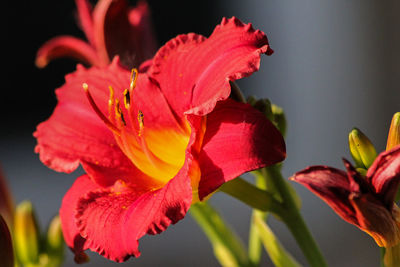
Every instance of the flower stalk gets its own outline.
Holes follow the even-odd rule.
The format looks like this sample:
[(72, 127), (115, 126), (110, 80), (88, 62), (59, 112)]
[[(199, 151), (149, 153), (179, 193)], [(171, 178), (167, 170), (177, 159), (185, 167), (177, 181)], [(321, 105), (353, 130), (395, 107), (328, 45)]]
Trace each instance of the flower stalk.
[(254, 208), (265, 212), (269, 211), (277, 213), (283, 208), (282, 204), (275, 199), (270, 193), (264, 190), (258, 188), (253, 185), (240, 177), (235, 179), (228, 182), (221, 186), (219, 190), (233, 197)]
[[(282, 201), (277, 200), (271, 193), (261, 189), (239, 177), (221, 186), (220, 190), (254, 208), (264, 212), (272, 212), (285, 223), (293, 235), (309, 263), (313, 267), (322, 267), (327, 266), (325, 261), (318, 247), (306, 225), (299, 211), (297, 202), (283, 177), (282, 177), (279, 166), (275, 165), (260, 170), (264, 177), (271, 176), (274, 186), (279, 194)], [(257, 256), (253, 255), (253, 259), (257, 260)]]
[(215, 209), (214, 209), (206, 202), (199, 202), (191, 206), (190, 213), (193, 218), (207, 236), (213, 247), (215, 255), (221, 265), (225, 267), (231, 267), (235, 266), (240, 267), (253, 267), (247, 255), (243, 245), (240, 239), (232, 229), (228, 225)]
[[(262, 249), (262, 245), (259, 233), (256, 227), (255, 220), (259, 219), (260, 220), (265, 221), (268, 215), (267, 212), (260, 211), (254, 208), (252, 212), (252, 217), (250, 226), (249, 235), (248, 252), (250, 261), (256, 266), (258, 266), (260, 262), (261, 258)], [(258, 188), (263, 189), (267, 189), (267, 178), (262, 175), (258, 172), (255, 172), (255, 184)]]
[(280, 194), (283, 200), (282, 204), (284, 208), (279, 210), (277, 214), (284, 222), (290, 230), (308, 261), (311, 266), (320, 267), (327, 266), (325, 260), (320, 251), (318, 246), (313, 238), (304, 221), (299, 211), (296, 201), (291, 192), (288, 185), (284, 179), (278, 166), (275, 165), (268, 168), (263, 169), (264, 172), (268, 172), (270, 176), (274, 177), (273, 181), (277, 190)]

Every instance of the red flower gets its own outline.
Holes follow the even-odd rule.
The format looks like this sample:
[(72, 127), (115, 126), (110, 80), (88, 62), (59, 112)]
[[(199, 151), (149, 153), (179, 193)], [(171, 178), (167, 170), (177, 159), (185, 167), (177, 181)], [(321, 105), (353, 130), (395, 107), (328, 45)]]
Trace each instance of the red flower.
[(196, 34), (180, 35), (167, 43), (157, 52), (150, 65), (140, 67), (138, 76), (121, 67), (117, 57), (109, 67), (85, 69), (80, 65), (75, 73), (66, 76), (66, 84), (57, 90), (58, 105), (49, 120), (39, 125), (34, 135), (38, 141), (36, 150), (45, 164), (58, 171), (71, 172), (81, 164), (87, 174), (79, 177), (64, 197), (60, 213), (66, 242), (74, 250), (79, 260), (83, 250), (89, 248), (112, 260), (123, 261), (132, 256), (139, 256), (138, 239), (146, 234), (155, 234), (164, 231), (171, 223), (175, 223), (184, 217), (191, 204), (215, 191), (219, 186), (245, 172), (282, 161), (285, 156), (285, 145), (282, 135), (264, 115), (247, 104), (238, 103), (228, 98), (230, 94), (230, 82), (249, 75), (259, 68), (260, 54), (271, 53), (265, 33), (252, 28), (251, 24), (244, 25), (236, 18), (223, 20), (208, 39)]
[(39, 67), (44, 67), (53, 59), (61, 57), (72, 57), (89, 65), (100, 66), (105, 66), (109, 64), (114, 56), (119, 55), (123, 64), (129, 67), (137, 66), (145, 60), (151, 58), (156, 50), (156, 43), (150, 21), (150, 13), (146, 1), (140, 1), (136, 8), (128, 8), (128, 2), (125, 0), (100, 0), (93, 10), (88, 0), (75, 0), (78, 11), (80, 25), (87, 38), (88, 42), (69, 36), (59, 36), (48, 41), (39, 49), (36, 59), (36, 65)]
[(399, 243), (400, 239), (400, 231), (399, 226), (400, 220), (398, 207), (394, 202), (400, 179), (400, 146), (396, 146), (391, 150), (381, 153), (375, 160), (369, 169), (365, 177), (358, 173), (348, 161), (344, 160), (344, 163), (347, 169), (347, 173), (337, 169), (325, 166), (313, 166), (306, 169), (295, 174), (291, 179), (304, 185), (321, 198), (341, 217), (346, 221), (355, 225), (373, 237), (379, 246), (387, 247), (391, 247)]

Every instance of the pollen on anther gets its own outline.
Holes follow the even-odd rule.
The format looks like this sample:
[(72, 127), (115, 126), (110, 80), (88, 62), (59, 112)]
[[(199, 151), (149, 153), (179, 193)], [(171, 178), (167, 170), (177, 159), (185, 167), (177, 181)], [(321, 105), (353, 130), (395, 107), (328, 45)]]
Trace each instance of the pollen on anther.
[(135, 68), (133, 68), (131, 72), (130, 86), (129, 90), (132, 91), (133, 91), (134, 87), (135, 88), (138, 75), (138, 70)]
[(115, 113), (116, 117), (121, 119), (122, 123), (126, 126), (126, 122), (124, 116), (120, 107), (120, 104), (118, 99), (115, 99)]
[(123, 93), (124, 95), (124, 105), (126, 109), (129, 109), (130, 105), (130, 93), (128, 89), (125, 89)]
[(141, 136), (142, 130), (144, 127), (144, 115), (142, 111), (140, 109), (138, 112), (137, 118), (139, 125), (139, 134), (137, 135)]
[(83, 83), (82, 86), (85, 91), (88, 91), (88, 84), (87, 83)]
[(143, 112), (139, 110), (138, 113), (138, 121), (140, 125), (144, 126), (144, 116)]

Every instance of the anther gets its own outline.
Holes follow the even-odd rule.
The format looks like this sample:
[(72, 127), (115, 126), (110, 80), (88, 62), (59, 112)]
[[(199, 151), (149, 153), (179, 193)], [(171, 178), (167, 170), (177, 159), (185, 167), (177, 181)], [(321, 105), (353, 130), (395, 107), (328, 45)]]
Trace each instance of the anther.
[(138, 70), (135, 68), (133, 68), (131, 72), (130, 86), (129, 90), (132, 92), (136, 85), (136, 83), (138, 75)]
[(120, 107), (120, 103), (118, 99), (115, 99), (115, 113), (116, 117), (121, 119), (121, 120), (125, 127), (126, 126), (126, 122), (124, 116)]
[(109, 87), (110, 94), (109, 101), (109, 105), (113, 105), (114, 103), (114, 90), (110, 85)]
[(114, 100), (114, 90), (110, 85), (109, 88), (110, 94), (108, 104), (108, 109), (109, 119), (111, 119), (112, 121), (111, 115), (113, 110), (113, 106), (115, 101)]
[(137, 118), (139, 125), (139, 131), (138, 135), (141, 136), (143, 128), (144, 128), (144, 116), (143, 112), (139, 110), (138, 113)]
[(108, 118), (107, 119), (96, 104), (92, 96), (89, 91), (89, 89), (87, 83), (83, 83), (82, 86), (84, 90), (89, 102), (91, 106), (95, 112), (99, 117), (106, 125), (109, 129), (118, 135), (120, 135), (120, 131), (115, 125), (110, 122)]
[(124, 105), (126, 109), (129, 109), (130, 105), (130, 93), (128, 89), (125, 89), (123, 93), (124, 95)]

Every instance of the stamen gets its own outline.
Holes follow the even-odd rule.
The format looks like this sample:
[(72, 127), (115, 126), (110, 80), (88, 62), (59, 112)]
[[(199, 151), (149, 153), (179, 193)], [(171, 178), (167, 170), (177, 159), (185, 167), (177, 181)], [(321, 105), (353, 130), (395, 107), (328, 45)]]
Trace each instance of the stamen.
[(126, 109), (129, 109), (130, 105), (130, 93), (128, 89), (125, 89), (123, 93), (124, 95), (124, 105)]
[(118, 99), (115, 99), (115, 114), (116, 118), (119, 118), (122, 122), (124, 125), (125, 126), (126, 126), (126, 122), (124, 116), (120, 107), (120, 103)]
[(99, 117), (106, 125), (108, 128), (116, 134), (119, 135), (121, 134), (120, 130), (113, 124), (112, 124), (108, 118), (107, 119), (96, 104), (92, 96), (89, 91), (88, 84), (84, 83), (83, 82), (82, 86), (88, 99), (90, 104), (95, 112)]
[(136, 81), (138, 76), (138, 70), (135, 68), (133, 68), (131, 72), (130, 89), (129, 87), (130, 92), (132, 92), (136, 85)]
[(139, 131), (138, 135), (141, 136), (143, 128), (144, 128), (144, 113), (143, 115), (142, 111), (139, 110), (138, 113), (138, 117), (137, 117), (139, 125)]
[(109, 118), (112, 119), (111, 117), (113, 106), (115, 101), (114, 100), (114, 90), (110, 85), (109, 87), (110, 95), (108, 103), (108, 110)]
[(113, 105), (114, 103), (114, 88), (113, 90), (112, 86), (109, 86), (110, 95), (109, 100), (109, 105)]

